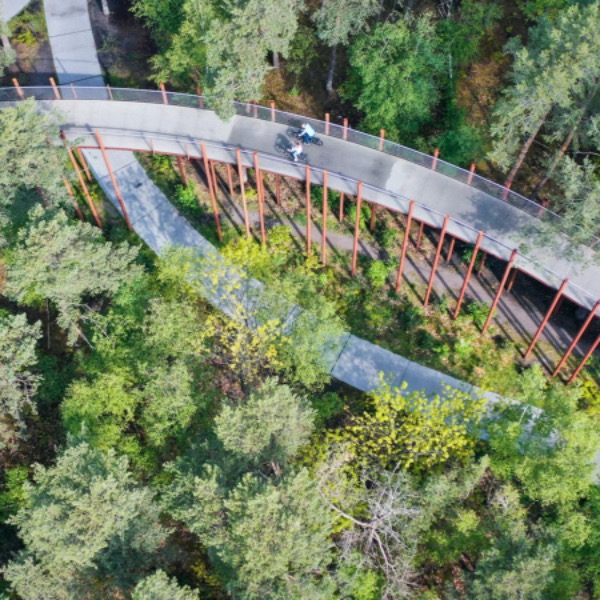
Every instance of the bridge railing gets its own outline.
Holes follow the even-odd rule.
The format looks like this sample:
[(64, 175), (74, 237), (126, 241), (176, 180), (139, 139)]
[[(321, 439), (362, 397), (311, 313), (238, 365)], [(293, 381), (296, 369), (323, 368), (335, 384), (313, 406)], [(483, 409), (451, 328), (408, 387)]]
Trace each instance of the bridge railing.
[[(334, 137), (397, 157), (427, 169), (434, 169), (441, 174), (469, 187), (475, 192), (481, 192), (499, 201), (507, 203), (539, 220), (542, 226), (550, 226), (553, 231), (569, 236), (562, 217), (525, 197), (485, 178), (440, 159), (420, 152), (397, 143), (346, 127), (316, 119), (301, 116), (252, 103), (235, 102), (234, 106), (236, 115), (269, 121), (288, 126), (298, 126), (303, 122), (309, 122), (319, 134)], [(108, 100), (162, 104), (166, 103), (177, 106), (201, 109), (210, 109), (206, 99), (196, 95), (156, 90), (146, 90), (100, 87), (82, 87), (72, 86), (45, 87), (0, 88), (0, 101), (17, 101), (23, 97), (32, 97), (38, 100), (54, 100), (58, 98), (88, 100)], [(592, 235), (588, 242), (583, 244), (593, 248), (597, 247), (600, 237)]]

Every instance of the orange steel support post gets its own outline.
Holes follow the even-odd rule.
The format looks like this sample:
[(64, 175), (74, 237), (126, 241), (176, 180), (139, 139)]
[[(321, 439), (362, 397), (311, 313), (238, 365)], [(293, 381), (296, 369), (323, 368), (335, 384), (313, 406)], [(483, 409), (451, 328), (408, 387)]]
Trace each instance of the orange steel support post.
[(434, 151), (433, 157), (432, 170), (436, 170), (438, 159), (440, 151), (437, 147)]
[(420, 222), (419, 230), (416, 243), (415, 246), (417, 250), (419, 250), (421, 246), (424, 230), (424, 226), (425, 226), (424, 222)]
[(113, 96), (111, 87), (110, 85), (106, 85), (107, 93), (108, 91), (109, 98), (112, 102), (113, 99)]
[(271, 113), (271, 118), (272, 122), (274, 122), (276, 121), (275, 114), (275, 101), (273, 100), (272, 99), (270, 103)]
[(412, 217), (415, 203), (414, 200), (411, 200), (409, 206), (409, 210), (408, 212), (404, 238), (402, 248), (400, 261), (395, 288), (396, 293), (398, 293), (400, 289), (402, 280), (403, 270), (408, 246), (410, 235), (410, 229), (412, 222)]
[(497, 307), (511, 270), (516, 258), (517, 254), (517, 250), (513, 249), (506, 268), (502, 279), (486, 320), (482, 329), (482, 333), (486, 333), (489, 326), (493, 317), (494, 312)]
[(550, 202), (546, 199), (544, 199), (541, 203), (540, 207), (538, 210), (537, 216), (540, 217), (542, 217), (549, 203)]
[(376, 210), (377, 206), (375, 203), (371, 203), (371, 212), (370, 225), (370, 229), (371, 233), (374, 230), (376, 222)]
[(208, 160), (209, 165), (212, 178), (214, 193), (215, 191), (215, 199), (218, 199), (218, 195), (220, 187), (218, 183), (217, 175), (216, 173), (215, 162), (211, 160)]
[(345, 118), (343, 120), (343, 140), (347, 140), (348, 134), (348, 120), (349, 119)]
[(330, 131), (330, 113), (325, 113), (325, 134), (328, 135), (329, 135)]
[(525, 360), (529, 357), (558, 305), (568, 284), (568, 279), (564, 279), (553, 300), (534, 336), (524, 356)]
[(452, 237), (450, 242), (446, 260), (447, 264), (451, 261), (455, 247), (456, 239), (455, 237)]
[(342, 222), (344, 217), (344, 206), (345, 194), (342, 192), (340, 195), (339, 217), (339, 221)]
[(230, 199), (233, 200), (234, 196), (234, 192), (232, 174), (232, 169), (230, 164), (226, 162), (226, 168), (228, 180), (228, 184), (230, 196)]
[(240, 148), (236, 148), (236, 158), (238, 170), (238, 174), (240, 183), (240, 190), (242, 199), (244, 216), (246, 234), (249, 238), (251, 235), (249, 217), (246, 198), (245, 192), (244, 175), (244, 168), (242, 164), (241, 156), (241, 152)]
[(328, 171), (323, 171), (323, 197), (322, 220), (321, 250), (321, 260), (323, 265), (326, 265), (327, 261), (327, 227), (328, 205)]
[(476, 167), (475, 163), (472, 163), (470, 168), (469, 175), (466, 183), (470, 185), (472, 182)]
[[(187, 186), (188, 182), (184, 167), (183, 160), (181, 156), (177, 156), (177, 162), (180, 175), (181, 178), (184, 185)], [(208, 173), (207, 176), (208, 178)]]
[(127, 225), (128, 229), (132, 231), (132, 226), (129, 217), (121, 192), (109, 161), (107, 153), (101, 136), (98, 130), (95, 130), (94, 132), (105, 163), (109, 172), (110, 178), (114, 188), (120, 206)]
[(88, 181), (92, 182), (92, 177), (86, 161), (84, 156), (80, 148), (78, 146), (76, 149), (79, 160), (82, 166), (88, 180)]
[(385, 129), (382, 128), (380, 131), (379, 147), (378, 148), (380, 152), (381, 150), (382, 152), (385, 139), (385, 133), (386, 133)]
[(428, 305), (433, 286), (435, 279), (437, 269), (441, 255), (442, 250), (448, 224), (450, 217), (446, 214), (442, 227), (434, 261), (432, 266), (432, 270), (430, 276), (427, 290), (424, 301), (424, 306)]
[(508, 291), (512, 291), (512, 289), (516, 280), (518, 273), (518, 269), (514, 269), (507, 284), (506, 289)]
[(79, 206), (72, 188), (68, 180), (65, 177), (63, 180), (68, 194), (71, 198), (75, 209), (80, 220), (84, 222), (84, 217), (80, 207)]
[(276, 195), (276, 201), (278, 206), (281, 206), (281, 188), (280, 175), (276, 173), (275, 177)]
[(50, 77), (49, 79), (51, 86), (52, 86), (55, 97), (57, 100), (61, 100), (61, 96), (59, 90), (53, 77)]
[(595, 304), (593, 308), (584, 322), (582, 326), (564, 355), (559, 362), (552, 374), (553, 378), (557, 375), (564, 365), (577, 345), (581, 338), (584, 334), (589, 325), (596, 315), (597, 310), (600, 306), (600, 299)]
[(197, 93), (200, 110), (204, 108), (204, 100), (202, 95), (202, 91), (199, 85), (196, 88), (196, 93)]
[(164, 104), (169, 104), (168, 99), (168, 98), (164, 83), (161, 82), (159, 85), (161, 92)]
[(261, 242), (263, 246), (266, 244), (266, 236), (264, 220), (264, 199), (262, 181), (262, 173), (260, 169), (258, 155), (255, 151), (253, 155), (255, 171), (255, 175), (259, 210), (259, 215), (261, 238)]
[(17, 79), (12, 77), (12, 81), (13, 85), (16, 89), (18, 95), (21, 100), (25, 100), (25, 96), (19, 83)]
[[(213, 176), (214, 172), (211, 168), (207, 154), (204, 142), (200, 142), (200, 146), (205, 173), (207, 180), (216, 227), (219, 240), (222, 241), (222, 233), (218, 208), (216, 197), (216, 188), (215, 186), (216, 182), (213, 182)], [(214, 163), (213, 165), (212, 164), (214, 170)]]
[(569, 378), (567, 383), (570, 384), (574, 382), (581, 372), (587, 362), (592, 355), (598, 347), (600, 343), (600, 335), (598, 335), (595, 342), (584, 356), (580, 364)]
[(353, 246), (352, 265), (352, 276), (356, 275), (357, 265), (358, 243), (360, 228), (361, 213), (362, 195), (362, 182), (358, 182), (357, 186), (356, 209), (355, 227), (354, 236)]
[(474, 268), (480, 246), (484, 235), (482, 231), (479, 231), (478, 237), (475, 244), (471, 260), (468, 267), (459, 296), (455, 310), (453, 314), (453, 319), (457, 318), (459, 314), (470, 279), (472, 272)]
[(307, 255), (310, 256), (312, 248), (312, 207), (310, 194), (311, 188), (311, 184), (310, 167), (306, 164), (305, 171), (305, 186), (306, 202), (307, 224), (306, 236), (307, 250)]
[(70, 160), (77, 175), (80, 184), (84, 192), (85, 197), (91, 212), (98, 227), (102, 229), (102, 222), (97, 211), (90, 193), (88, 188), (82, 175), (74, 155), (71, 148), (67, 146), (67, 150), (69, 155)]

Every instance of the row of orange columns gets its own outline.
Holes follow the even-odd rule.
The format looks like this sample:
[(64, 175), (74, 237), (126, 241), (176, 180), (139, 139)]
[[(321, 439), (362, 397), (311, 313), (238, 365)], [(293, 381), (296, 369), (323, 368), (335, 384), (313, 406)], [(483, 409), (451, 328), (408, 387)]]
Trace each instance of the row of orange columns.
[[(206, 176), (219, 239), (223, 239), (215, 194), (217, 185), (214, 164), (208, 160), (203, 142), (202, 152)], [(482, 331), (487, 332), (505, 286), (511, 290), (517, 273), (515, 269), (512, 279), (506, 284), (518, 252), (513, 250)], [(94, 132), (128, 228), (132, 229), (128, 213), (99, 132)], [(257, 154), (254, 153), (262, 244), (266, 244), (266, 233), (264, 225), (264, 188)], [(358, 244), (360, 228), (362, 193), (362, 183), (358, 182), (356, 214), (352, 259), (352, 274), (356, 275)], [(411, 201), (408, 214), (405, 234), (396, 283), (396, 292), (400, 290), (415, 201)], [(93, 216), (98, 226), (103, 227), (100, 218), (71, 149), (68, 148), (69, 156)], [(449, 217), (445, 216), (424, 302), (428, 304), (441, 254)], [(328, 173), (323, 174), (323, 198), (322, 263), (326, 264), (328, 193)], [(480, 231), (453, 316), (458, 316), (475, 263), (483, 235)], [(594, 317), (600, 303), (598, 301), (553, 373), (558, 374)], [(236, 154), (246, 233), (250, 237), (250, 226), (244, 186), (244, 168), (241, 162), (241, 150), (237, 149)], [(306, 166), (307, 251), (310, 255), (312, 240), (312, 209), (310, 195), (310, 168)], [(566, 286), (565, 280), (547, 314), (544, 318), (527, 351), (526, 356), (531, 353), (549, 320)], [(600, 342), (600, 337), (592, 346), (577, 369), (570, 378), (569, 382), (575, 378)], [(69, 183), (65, 180), (67, 191), (73, 199), (78, 216), (84, 218)], [(177, 156), (178, 165), (183, 182), (187, 184), (182, 158)], [(81, 163), (89, 180), (91, 177), (83, 156), (77, 148)], [(421, 222), (416, 247), (420, 247), (425, 224)], [(433, 156), (432, 169), (436, 170), (440, 149), (436, 149)], [(348, 119), (343, 120), (343, 140), (348, 138)], [(372, 204), (370, 229), (373, 230), (375, 223), (375, 205)], [(467, 183), (471, 184), (475, 170), (475, 164), (471, 164)], [(230, 192), (233, 196), (233, 187), (229, 163), (227, 169)], [(340, 222), (343, 218), (344, 202), (344, 193), (340, 198)], [(167, 92), (161, 83), (160, 87), (164, 103), (168, 104)], [(50, 79), (56, 98), (60, 100), (60, 94), (55, 82)], [(447, 259), (451, 259), (456, 238), (452, 238)], [(382, 150), (386, 131), (381, 129), (379, 150)], [(276, 181), (278, 205), (280, 202), (280, 182), (277, 174)], [(25, 97), (15, 78), (13, 82), (21, 98)], [(329, 133), (329, 113), (326, 117), (326, 134)], [(484, 253), (479, 272), (483, 266), (486, 254)], [(274, 105), (272, 101), (271, 108), (273, 114)]]
[[(205, 172), (219, 239), (222, 240), (222, 234), (216, 196), (217, 185), (213, 162), (208, 159), (205, 146), (202, 141), (200, 145)], [(517, 271), (513, 271), (513, 280), (507, 285), (518, 251), (513, 250), (482, 330), (484, 334), (488, 329), (505, 287), (510, 288)], [(264, 183), (257, 153), (253, 154), (259, 209), (261, 243), (266, 244), (266, 232), (264, 222)], [(426, 307), (429, 302), (441, 256), (450, 216), (446, 216), (442, 226), (426, 294), (423, 302)], [(479, 232), (453, 315), (455, 319), (460, 311), (476, 261), (483, 237), (483, 232)], [(362, 203), (362, 182), (357, 182), (356, 211), (352, 256), (352, 275), (356, 274)], [(406, 221), (406, 225), (395, 289), (398, 293), (401, 287), (415, 203), (411, 200)], [(321, 258), (323, 264), (327, 263), (328, 176), (328, 172), (323, 171), (323, 196)], [(100, 132), (95, 131), (96, 139), (106, 165), (127, 225), (131, 229), (129, 216), (106, 152)], [(306, 166), (305, 173), (307, 224), (307, 254), (311, 254), (312, 238), (312, 221), (311, 178), (310, 167)], [(553, 372), (554, 377), (558, 374), (584, 334), (600, 306), (599, 300)], [(564, 280), (554, 300), (526, 352), (525, 357), (530, 355), (561, 298), (568, 281)], [(100, 228), (102, 224), (72, 149), (68, 148), (69, 156), (96, 222)], [(240, 183), (240, 191), (243, 203), (246, 234), (251, 235), (249, 216), (244, 186), (245, 173), (241, 158), (241, 149), (236, 149), (236, 158)], [(576, 371), (571, 376), (569, 383), (576, 378), (599, 344), (597, 339), (584, 357)], [(91, 178), (82, 153), (77, 149), (85, 174)], [(187, 182), (180, 157), (178, 157), (178, 165), (183, 181)], [(280, 201), (280, 176), (276, 178), (278, 204)], [(371, 208), (371, 230), (374, 224), (375, 208), (374, 204)], [(423, 233), (423, 225), (421, 221), (417, 241), (417, 248)], [(233, 192), (230, 168), (227, 164), (230, 192)], [(74, 198), (70, 185), (66, 179), (65, 184), (70, 197)], [(78, 216), (82, 218), (81, 209), (76, 205)], [(453, 237), (448, 259), (451, 254), (455, 239)], [(343, 217), (341, 205), (340, 218)]]

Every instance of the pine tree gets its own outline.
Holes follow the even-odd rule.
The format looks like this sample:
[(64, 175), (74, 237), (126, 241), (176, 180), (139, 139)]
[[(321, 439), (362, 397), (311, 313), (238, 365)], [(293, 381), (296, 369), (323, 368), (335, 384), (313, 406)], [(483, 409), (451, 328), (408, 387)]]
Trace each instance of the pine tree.
[(38, 322), (33, 325), (29, 325), (24, 314), (14, 316), (0, 312), (0, 450), (8, 447), (13, 448), (16, 442), (25, 435), (25, 427), (24, 416), (31, 411), (35, 411), (33, 400), (39, 381), (39, 377), (31, 372), (37, 361), (35, 348), (41, 335), (41, 324)]
[(366, 27), (368, 19), (378, 13), (381, 7), (379, 0), (323, 0), (319, 9), (314, 13), (313, 18), (317, 26), (317, 36), (331, 47), (331, 53), (326, 86), (326, 90), (331, 93), (335, 89), (333, 84), (337, 59), (338, 45), (347, 46), (351, 38)]
[(56, 598), (107, 598), (120, 590), (120, 595), (132, 587), (146, 569), (157, 562), (156, 552), (170, 532), (160, 524), (160, 509), (149, 490), (135, 484), (128, 470), (128, 461), (111, 451), (105, 454), (83, 442), (64, 451), (53, 468), (36, 465), (33, 484), (25, 485), (26, 504), (12, 519), (26, 548), (4, 568), (4, 575), (23, 600), (36, 600), (41, 597)]
[(74, 344), (78, 337), (84, 337), (81, 327), (82, 321), (90, 316), (94, 310), (89, 299), (114, 294), (122, 284), (135, 278), (141, 269), (133, 264), (138, 250), (125, 243), (114, 245), (104, 240), (100, 231), (88, 224), (70, 220), (63, 211), (45, 212), (40, 206), (31, 211), (29, 225), (20, 232), (18, 242), (10, 257), (7, 267), (7, 281), (5, 293), (8, 297), (25, 304), (39, 305), (45, 301), (52, 303), (58, 311), (58, 324), (67, 332), (69, 343)]

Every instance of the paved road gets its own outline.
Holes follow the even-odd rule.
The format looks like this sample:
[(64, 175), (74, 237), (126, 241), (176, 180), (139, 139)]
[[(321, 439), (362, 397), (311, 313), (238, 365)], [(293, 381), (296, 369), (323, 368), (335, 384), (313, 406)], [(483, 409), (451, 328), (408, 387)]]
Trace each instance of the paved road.
[[(323, 148), (309, 148), (311, 166), (315, 168), (328, 169), (330, 173), (329, 182), (332, 188), (352, 194), (356, 192), (356, 179), (364, 182), (363, 197), (391, 209), (406, 213), (410, 197), (422, 205), (415, 210), (415, 217), (439, 228), (446, 213), (453, 217), (448, 233), (474, 243), (479, 229), (487, 234), (482, 247), (488, 252), (506, 260), (514, 248), (520, 248), (517, 267), (554, 288), (565, 278), (572, 282), (565, 294), (583, 307), (591, 308), (600, 295), (600, 265), (592, 260), (591, 250), (581, 247), (578, 251), (583, 264), (571, 262), (560, 248), (535, 246), (523, 249), (526, 233), (538, 225), (536, 218), (504, 202), (435, 171), (377, 151), (335, 138), (327, 138)], [(272, 171), (303, 178), (304, 170), (289, 163), (277, 155), (276, 147), (286, 139), (284, 125), (239, 116), (226, 123), (219, 120), (211, 111), (136, 102), (84, 101), (64, 100), (60, 102), (40, 102), (41, 110), (48, 110), (58, 104), (67, 121), (65, 129), (70, 137), (85, 139), (84, 143), (96, 145), (89, 133), (96, 128), (103, 131), (107, 147), (147, 150), (153, 147), (158, 151), (195, 155), (199, 155), (198, 140), (205, 140), (210, 158), (231, 162), (235, 160), (234, 147), (262, 153), (262, 166)], [(314, 171), (313, 180), (318, 183), (321, 175)], [(247, 156), (245, 164), (251, 165), (251, 156)]]
[(0, 0), (0, 20), (7, 22), (9, 21), (17, 15), (29, 4), (30, 0)]

